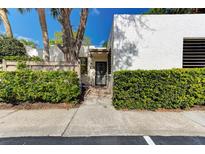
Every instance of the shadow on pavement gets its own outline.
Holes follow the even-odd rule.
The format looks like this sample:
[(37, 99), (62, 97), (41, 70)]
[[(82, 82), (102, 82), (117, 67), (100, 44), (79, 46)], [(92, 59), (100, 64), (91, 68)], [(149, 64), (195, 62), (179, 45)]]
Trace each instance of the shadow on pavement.
[(147, 144), (145, 140), (144, 140), (142, 136), (95, 136), (91, 137), (18, 137), (4, 138), (0, 138), (0, 145), (145, 145)]
[(151, 139), (154, 140), (152, 141), (158, 145), (205, 145), (205, 137), (191, 136), (152, 136)]
[[(0, 138), (0, 145), (149, 145), (146, 141), (143, 136), (101, 136), (81, 137), (62, 137), (58, 136), (60, 137), (18, 137)], [(189, 136), (150, 136), (151, 140), (157, 145), (205, 145), (205, 137)]]

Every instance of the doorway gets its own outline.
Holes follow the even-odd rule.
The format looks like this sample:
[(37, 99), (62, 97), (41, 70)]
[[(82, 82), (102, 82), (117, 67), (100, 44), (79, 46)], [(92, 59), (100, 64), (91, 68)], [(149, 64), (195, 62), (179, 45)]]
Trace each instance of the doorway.
[(100, 86), (106, 86), (107, 80), (107, 62), (96, 62), (95, 65), (95, 72), (96, 70), (95, 77), (95, 85)]

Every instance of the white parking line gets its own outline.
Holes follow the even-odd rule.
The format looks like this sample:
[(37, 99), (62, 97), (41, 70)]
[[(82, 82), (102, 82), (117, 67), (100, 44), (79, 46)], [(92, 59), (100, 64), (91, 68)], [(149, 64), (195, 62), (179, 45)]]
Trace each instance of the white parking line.
[(148, 136), (143, 136), (143, 137), (148, 144), (149, 145), (155, 145), (155, 144), (152, 139)]

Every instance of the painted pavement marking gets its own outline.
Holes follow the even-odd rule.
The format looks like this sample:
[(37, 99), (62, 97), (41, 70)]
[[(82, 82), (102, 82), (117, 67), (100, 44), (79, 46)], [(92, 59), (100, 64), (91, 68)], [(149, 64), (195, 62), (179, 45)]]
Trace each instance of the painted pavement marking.
[(148, 136), (143, 136), (143, 137), (148, 144), (149, 145), (155, 145), (155, 144), (152, 139)]

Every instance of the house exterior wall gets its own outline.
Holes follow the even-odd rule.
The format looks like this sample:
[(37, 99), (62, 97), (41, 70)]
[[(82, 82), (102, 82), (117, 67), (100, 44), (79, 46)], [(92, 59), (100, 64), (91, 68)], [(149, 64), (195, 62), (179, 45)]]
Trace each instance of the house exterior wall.
[[(64, 55), (62, 51), (55, 45), (51, 45), (49, 49), (49, 51), (50, 61), (59, 62), (60, 61), (64, 61)], [(45, 58), (45, 53), (44, 51), (43, 58)]]
[[(63, 52), (55, 45), (51, 45), (49, 49), (50, 61), (57, 62), (61, 61), (65, 61)], [(92, 46), (88, 47), (89, 46), (82, 46), (82, 48), (81, 48), (79, 56), (82, 57), (88, 57), (89, 52), (89, 48), (93, 48)], [(43, 59), (45, 56), (45, 51), (43, 51)]]
[(195, 14), (191, 15), (115, 15), (114, 19), (111, 44), (112, 62), (112, 71), (123, 70), (129, 70), (144, 69), (148, 70), (155, 69), (161, 69), (182, 68), (183, 58), (183, 38), (205, 37), (205, 15), (201, 14)]
[(32, 57), (33, 56), (39, 56), (39, 54), (38, 49), (33, 48), (29, 46), (25, 46), (26, 52), (28, 55)]
[(107, 54), (105, 53), (92, 53), (92, 55), (89, 54), (87, 57), (88, 59), (88, 74), (81, 75), (81, 79), (82, 83), (86, 84), (87, 85), (95, 86), (95, 72), (96, 74), (95, 66), (96, 62), (107, 62)]
[[(93, 53), (93, 51), (91, 56), (90, 48), (91, 49), (103, 49), (101, 48), (97, 48), (94, 46), (82, 46), (80, 52), (79, 57), (83, 57), (87, 58), (88, 62), (88, 69), (87, 74), (82, 74), (80, 79), (82, 83), (87, 84), (85, 85), (90, 85), (94, 86), (95, 84), (95, 65), (96, 61), (100, 61), (98, 62), (104, 61), (108, 61), (107, 53), (97, 52), (99, 53)], [(50, 54), (50, 60), (51, 62), (55, 62), (64, 61), (64, 55), (60, 49), (57, 46), (53, 45), (52, 45), (49, 50)], [(43, 56), (44, 58), (44, 53)]]
[[(27, 65), (29, 69), (34, 70), (48, 70), (46, 71), (53, 70), (65, 70), (63, 71), (74, 70), (78, 75), (79, 77), (80, 73), (80, 65), (78, 64), (72, 64), (65, 62), (37, 62), (29, 61), (31, 62), (26, 62), (26, 66)], [(9, 61), (3, 60), (2, 66), (2, 70), (5, 71), (16, 71), (17, 69), (18, 62), (14, 61)]]

